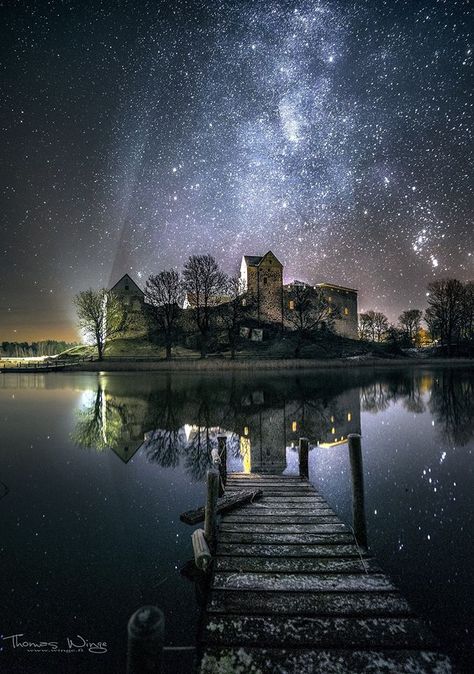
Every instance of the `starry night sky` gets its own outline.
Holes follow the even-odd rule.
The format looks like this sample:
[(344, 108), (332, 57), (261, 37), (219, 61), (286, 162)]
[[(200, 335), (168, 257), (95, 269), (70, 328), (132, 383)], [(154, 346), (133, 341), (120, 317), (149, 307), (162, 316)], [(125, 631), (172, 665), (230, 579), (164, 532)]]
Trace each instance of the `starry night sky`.
[(1, 74), (4, 81), (1, 112), (0, 307), (0, 339), (72, 338), (75, 334), (72, 298), (80, 289), (109, 285), (127, 271), (143, 286), (148, 275), (184, 262), (189, 254), (211, 252), (228, 272), (236, 273), (242, 254), (262, 254), (271, 248), (285, 265), (285, 280), (327, 281), (359, 288), (359, 309), (378, 308), (394, 320), (403, 308), (424, 308), (427, 282), (450, 275), (465, 281), (473, 277), (472, 118), (472, 39), (468, 1), (459, 0), (255, 1), (223, 0), (162, 2), (142, 0), (51, 0), (14, 2), (0, 1)]

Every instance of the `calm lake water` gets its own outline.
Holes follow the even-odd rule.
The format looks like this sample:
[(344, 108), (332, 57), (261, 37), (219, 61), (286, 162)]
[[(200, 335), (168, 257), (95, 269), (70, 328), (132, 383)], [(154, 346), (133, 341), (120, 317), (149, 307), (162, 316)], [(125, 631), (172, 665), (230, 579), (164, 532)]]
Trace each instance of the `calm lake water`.
[[(205, 474), (219, 433), (228, 435), (229, 470), (298, 473), (296, 445), (300, 436), (310, 437), (310, 478), (344, 521), (351, 524), (351, 481), (346, 440), (349, 432), (362, 432), (368, 540), (372, 551), (421, 616), (429, 621), (447, 649), (458, 657), (460, 671), (472, 671), (473, 524), (474, 370), (455, 368), (333, 372), (258, 373), (254, 376), (229, 373), (217, 376), (194, 374), (0, 374), (0, 506), (1, 614), (0, 635), (22, 634), (20, 641), (55, 642), (64, 650), (70, 637), (73, 651), (82, 639), (107, 646), (74, 652), (33, 653), (5, 638), (0, 643), (0, 671), (13, 674), (88, 673), (120, 674), (125, 669), (126, 623), (132, 612), (147, 602), (162, 607), (166, 617), (166, 645), (193, 645), (200, 613), (194, 584), (180, 571), (192, 557), (191, 528), (179, 522), (180, 513), (203, 503)], [(189, 654), (171, 654), (173, 672), (190, 672)]]

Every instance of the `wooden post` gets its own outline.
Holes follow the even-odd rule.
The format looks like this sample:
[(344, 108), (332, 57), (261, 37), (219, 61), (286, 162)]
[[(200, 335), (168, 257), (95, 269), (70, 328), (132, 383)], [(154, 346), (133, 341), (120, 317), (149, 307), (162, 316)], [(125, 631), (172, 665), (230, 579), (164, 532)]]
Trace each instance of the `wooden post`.
[(132, 615), (128, 623), (127, 674), (159, 674), (162, 670), (162, 655), (164, 640), (164, 613), (155, 606), (143, 606)]
[(309, 477), (309, 438), (299, 438), (299, 471), (300, 477), (308, 479)]
[(219, 469), (220, 479), (219, 492), (219, 496), (223, 495), (227, 480), (227, 437), (222, 435), (218, 436), (218, 449), (220, 460)]
[(358, 434), (348, 434), (348, 440), (349, 454), (352, 482), (352, 493), (353, 527), (355, 536), (358, 544), (362, 547), (367, 548), (367, 536), (364, 501), (364, 491), (363, 470), (361, 446), (361, 436)]
[(207, 570), (210, 564), (212, 557), (202, 529), (196, 529), (192, 535), (192, 543), (193, 547), (195, 564), (197, 568), (203, 571)]
[(219, 488), (219, 473), (217, 469), (213, 468), (207, 471), (207, 497), (205, 511), (205, 536), (207, 541), (210, 546), (214, 543), (216, 532), (216, 519), (217, 515), (216, 511)]

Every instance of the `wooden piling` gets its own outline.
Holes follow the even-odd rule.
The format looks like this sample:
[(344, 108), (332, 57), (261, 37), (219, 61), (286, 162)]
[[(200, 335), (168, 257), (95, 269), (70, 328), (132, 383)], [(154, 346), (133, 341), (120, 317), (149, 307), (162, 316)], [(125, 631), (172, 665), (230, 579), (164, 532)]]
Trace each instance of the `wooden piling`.
[(162, 671), (164, 635), (164, 614), (158, 607), (150, 605), (141, 607), (131, 617), (128, 623), (127, 674), (160, 674)]
[(207, 492), (205, 512), (205, 536), (209, 545), (212, 546), (215, 540), (216, 532), (217, 504), (219, 489), (219, 473), (217, 469), (213, 468), (207, 471)]
[(300, 477), (308, 479), (309, 475), (309, 442), (308, 438), (299, 438), (299, 471)]
[(363, 548), (367, 548), (367, 535), (364, 500), (364, 491), (363, 470), (361, 446), (361, 436), (358, 434), (348, 434), (348, 440), (349, 454), (352, 482), (352, 500), (353, 524), (354, 534), (358, 544)]
[(221, 477), (224, 487), (227, 481), (227, 436), (221, 434), (218, 438), (218, 446), (219, 454), (221, 461), (221, 467), (220, 469)]
[(212, 558), (204, 533), (203, 529), (196, 529), (192, 535), (192, 540), (195, 564), (197, 568), (203, 571), (207, 570), (210, 564)]

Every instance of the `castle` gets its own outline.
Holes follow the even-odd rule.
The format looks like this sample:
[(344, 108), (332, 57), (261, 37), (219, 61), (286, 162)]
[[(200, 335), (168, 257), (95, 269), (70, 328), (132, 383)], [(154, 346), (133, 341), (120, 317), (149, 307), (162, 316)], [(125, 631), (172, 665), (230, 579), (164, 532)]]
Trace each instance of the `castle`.
[[(261, 324), (272, 323), (290, 327), (287, 318), (288, 314), (293, 308), (292, 292), (296, 286), (311, 287), (320, 292), (330, 306), (329, 313), (333, 312), (333, 327), (336, 333), (353, 339), (358, 337), (358, 319), (357, 290), (329, 283), (320, 283), (312, 286), (296, 280), (286, 286), (283, 281), (283, 266), (271, 250), (261, 256), (244, 255), (240, 267), (240, 281), (242, 294), (251, 296), (254, 302), (253, 313), (256, 320)], [(145, 301), (145, 294), (127, 273), (110, 289), (121, 298), (125, 306), (133, 313), (141, 312)], [(183, 307), (185, 310), (193, 307), (193, 297), (187, 294)], [(219, 297), (219, 303), (226, 302), (226, 297)]]
[[(283, 265), (275, 256), (272, 251), (268, 251), (264, 256), (243, 256), (240, 269), (240, 276), (242, 292), (250, 294), (255, 300), (256, 305), (255, 312), (257, 320), (262, 323), (269, 322), (285, 324), (285, 314), (293, 309), (292, 291), (295, 286), (306, 286), (307, 284), (296, 280), (284, 286), (283, 279)], [(358, 321), (357, 290), (329, 283), (319, 283), (312, 287), (321, 292), (334, 314), (334, 329), (336, 333), (356, 340), (358, 336)]]

